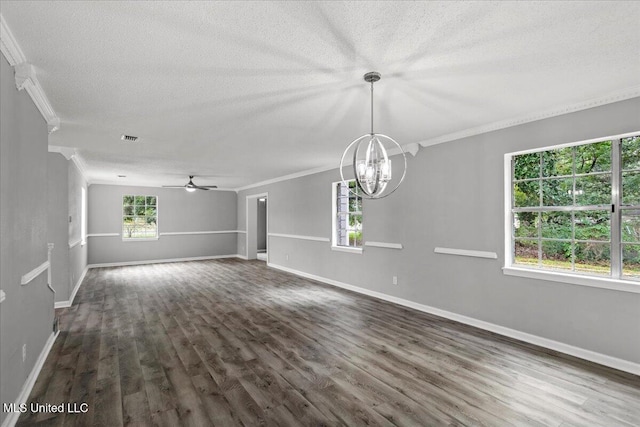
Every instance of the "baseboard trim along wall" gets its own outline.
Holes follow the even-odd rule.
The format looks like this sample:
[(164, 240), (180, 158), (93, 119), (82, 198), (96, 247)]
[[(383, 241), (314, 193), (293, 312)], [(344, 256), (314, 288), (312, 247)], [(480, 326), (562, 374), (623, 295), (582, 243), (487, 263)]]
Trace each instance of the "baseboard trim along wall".
[(179, 258), (167, 259), (143, 260), (137, 261), (117, 262), (113, 263), (109, 263), (91, 264), (86, 267), (90, 268), (113, 267), (126, 266), (130, 266), (150, 264), (164, 263), (179, 262), (198, 261), (207, 260), (229, 258), (241, 258), (245, 259), (247, 258), (237, 254), (233, 254), (229, 255), (204, 256), (194, 257)]
[(54, 308), (58, 309), (59, 308), (64, 308), (71, 307), (77, 292), (83, 281), (90, 266), (86, 266), (83, 271), (81, 275), (77, 281), (71, 294), (69, 300), (55, 302)]
[(91, 264), (86, 266), (81, 276), (77, 281), (69, 300), (56, 302), (55, 309), (71, 307), (78, 291), (89, 269), (94, 268), (108, 267), (129, 266), (163, 263), (193, 261), (228, 258), (238, 258), (247, 260), (247, 257), (237, 254), (231, 255), (209, 256), (182, 258), (168, 259), (150, 260), (114, 263)]
[(267, 263), (270, 267), (324, 283), (383, 300), (465, 324), (542, 347), (580, 358), (589, 361), (640, 376), (640, 364), (610, 356), (542, 337), (466, 316), (422, 304), (374, 291), (293, 269), (272, 263)]
[[(30, 394), (49, 353), (60, 331), (52, 333), (45, 344), (32, 370), (26, 380), (15, 402), (17, 407), (22, 404), (26, 404)], [(2, 425), (2, 427), (12, 427), (16, 424), (21, 413), (19, 412), (9, 412)]]

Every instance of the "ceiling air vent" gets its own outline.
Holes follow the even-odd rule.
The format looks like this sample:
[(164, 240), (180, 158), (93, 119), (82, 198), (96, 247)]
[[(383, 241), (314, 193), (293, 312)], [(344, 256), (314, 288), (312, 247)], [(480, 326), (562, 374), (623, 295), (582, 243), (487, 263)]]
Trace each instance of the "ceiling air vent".
[(122, 136), (121, 134), (121, 140), (125, 141), (126, 142), (137, 142), (139, 139), (139, 137), (135, 136), (127, 135), (123, 134)]

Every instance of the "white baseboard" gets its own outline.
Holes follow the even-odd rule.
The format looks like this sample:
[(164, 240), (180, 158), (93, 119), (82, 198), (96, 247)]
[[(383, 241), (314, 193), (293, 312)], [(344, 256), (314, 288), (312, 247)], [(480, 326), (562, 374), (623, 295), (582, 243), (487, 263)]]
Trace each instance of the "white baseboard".
[(248, 260), (248, 257), (244, 255), (239, 254), (235, 254), (237, 255), (233, 255), (237, 258), (244, 260)]
[[(45, 344), (32, 370), (26, 380), (15, 402), (17, 406), (27, 403), (30, 394), (49, 353), (60, 331), (52, 333)], [(13, 427), (17, 422), (21, 413), (19, 412), (9, 412), (2, 425), (2, 427)]]
[(640, 364), (567, 344), (535, 335), (502, 326), (470, 317), (429, 306), (378, 292), (340, 282), (275, 264), (269, 262), (267, 266), (307, 278), (390, 302), (424, 312), (472, 326), (532, 344), (553, 350), (589, 361), (640, 376)]
[(197, 261), (228, 258), (242, 257), (236, 254), (230, 255), (205, 256), (195, 257), (178, 258), (168, 259), (144, 260), (136, 261), (132, 261), (109, 263), (92, 264), (88, 265), (88, 268), (115, 267), (124, 266), (144, 265), (149, 264), (165, 263), (180, 262)]
[(55, 302), (54, 308), (66, 308), (72, 305), (77, 292), (82, 283), (87, 272), (90, 266), (86, 266), (83, 271), (81, 275), (77, 281), (71, 294), (69, 300)]

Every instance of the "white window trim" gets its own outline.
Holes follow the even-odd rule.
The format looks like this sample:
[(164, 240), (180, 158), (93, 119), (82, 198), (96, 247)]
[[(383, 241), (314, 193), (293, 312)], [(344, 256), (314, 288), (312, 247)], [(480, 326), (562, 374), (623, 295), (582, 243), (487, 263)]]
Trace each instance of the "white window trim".
[(362, 254), (363, 250), (362, 248), (353, 247), (341, 246), (331, 245), (331, 250), (335, 251), (351, 253), (358, 254)]
[(154, 237), (156, 238), (122, 238), (122, 241), (125, 242), (144, 242), (155, 241), (159, 240), (159, 237)]
[(514, 156), (519, 155), (598, 142), (602, 141), (620, 139), (639, 135), (640, 130), (623, 134), (595, 138), (581, 141), (507, 153), (504, 156), (504, 225), (505, 247), (505, 263), (503, 269), (503, 275), (515, 276), (582, 286), (636, 293), (640, 293), (640, 282), (606, 277), (588, 276), (573, 272), (564, 272), (529, 268), (514, 265), (513, 260), (511, 232), (511, 207), (512, 189), (511, 160)]
[(332, 193), (331, 216), (332, 220), (331, 241), (331, 250), (336, 251), (357, 254), (363, 254), (363, 247), (357, 247), (341, 246), (336, 244), (337, 240), (336, 229), (337, 206), (336, 204), (337, 194), (336, 192), (337, 184), (342, 183), (342, 181), (337, 181), (332, 183)]

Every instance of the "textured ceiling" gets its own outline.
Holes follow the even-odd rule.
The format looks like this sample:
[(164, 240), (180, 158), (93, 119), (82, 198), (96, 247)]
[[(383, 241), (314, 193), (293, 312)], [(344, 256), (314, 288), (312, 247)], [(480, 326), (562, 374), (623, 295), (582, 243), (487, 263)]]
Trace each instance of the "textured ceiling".
[[(36, 67), (39, 80), (61, 122), (61, 128), (50, 136), (50, 145), (76, 147), (85, 161), (90, 181), (140, 185), (185, 184), (187, 175), (196, 175), (197, 184), (234, 188), (305, 170), (336, 164), (347, 144), (369, 129), (369, 89), (361, 75), (374, 69), (384, 76), (375, 86), (376, 131), (392, 136), (402, 144), (418, 143), (469, 129), (596, 98), (640, 86), (640, 2), (191, 2), (1, 1), (0, 10), (29, 62)], [(128, 144), (119, 140), (122, 133), (141, 137), (141, 143)]]

